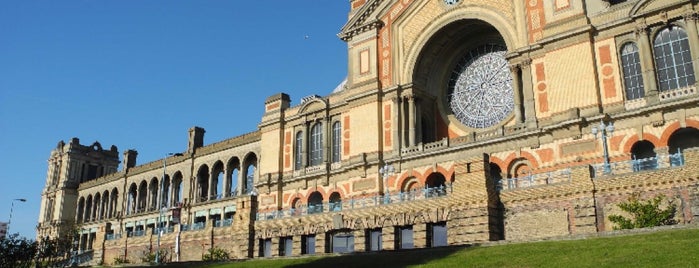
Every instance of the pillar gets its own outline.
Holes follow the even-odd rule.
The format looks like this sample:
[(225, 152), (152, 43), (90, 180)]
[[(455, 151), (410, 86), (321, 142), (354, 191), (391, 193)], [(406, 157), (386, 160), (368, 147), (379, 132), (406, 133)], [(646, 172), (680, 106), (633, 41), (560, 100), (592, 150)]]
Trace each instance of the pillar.
[(530, 68), (531, 63), (531, 59), (527, 59), (519, 65), (521, 70), (521, 90), (523, 94), (524, 108), (524, 120), (527, 126), (532, 127), (536, 127), (536, 115), (533, 84), (532, 76)]
[(697, 28), (697, 20), (699, 20), (699, 14), (694, 11), (690, 11), (685, 14), (684, 18), (689, 42), (691, 56), (692, 58), (694, 75), (695, 79), (695, 84), (697, 79), (699, 79), (699, 32)]
[(644, 93), (647, 103), (654, 103), (658, 102), (658, 95), (657, 84), (654, 67), (653, 59), (652, 46), (649, 37), (649, 30), (646, 24), (641, 24), (636, 26), (636, 33), (638, 40), (639, 52), (641, 60), (641, 66), (644, 85)]
[(516, 123), (523, 123), (522, 116), (522, 98), (521, 100), (522, 93), (521, 82), (521, 78), (519, 73), (520, 67), (519, 65), (510, 65), (510, 70), (513, 81), (512, 81), (514, 96), (514, 111)]
[(411, 96), (408, 96), (408, 129), (409, 130), (408, 135), (408, 146), (414, 146), (416, 145), (415, 124), (416, 126), (415, 111), (415, 100), (413, 95), (409, 95)]

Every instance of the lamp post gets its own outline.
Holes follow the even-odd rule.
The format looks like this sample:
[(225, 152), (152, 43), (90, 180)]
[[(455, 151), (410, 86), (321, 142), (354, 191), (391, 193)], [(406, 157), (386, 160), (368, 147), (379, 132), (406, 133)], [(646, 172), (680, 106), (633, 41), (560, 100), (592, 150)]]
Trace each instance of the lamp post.
[[(157, 203), (158, 205), (159, 215), (156, 222), (157, 226), (157, 249), (155, 257), (156, 264), (160, 264), (160, 243), (162, 232), (162, 224), (161, 222), (164, 210), (162, 202), (163, 196), (162, 198), (163, 190), (163, 185), (166, 175), (167, 177), (166, 171), (166, 167), (167, 163), (166, 160), (168, 156), (182, 156), (182, 153), (167, 153), (163, 159), (163, 174), (158, 191), (159, 192), (158, 197)], [(167, 204), (164, 205), (167, 206)]]
[(605, 124), (603, 120), (600, 120), (600, 123), (598, 127), (592, 127), (591, 133), (597, 138), (597, 134), (600, 133), (600, 137), (603, 143), (604, 161), (604, 173), (607, 174), (611, 173), (611, 170), (609, 156), (607, 141), (610, 137), (614, 130), (614, 126), (612, 122)]
[(387, 178), (394, 174), (395, 170), (395, 168), (387, 163), (385, 163), (383, 167), (379, 168), (379, 172), (382, 176), (383, 180), (384, 192), (387, 196), (389, 193), (389, 191), (387, 185)]
[(8, 237), (10, 234), (10, 227), (12, 218), (14, 203), (14, 201), (26, 202), (27, 200), (23, 198), (16, 198), (18, 199), (13, 199), (11, 202), (11, 208), (8, 222), (7, 226), (7, 230)]

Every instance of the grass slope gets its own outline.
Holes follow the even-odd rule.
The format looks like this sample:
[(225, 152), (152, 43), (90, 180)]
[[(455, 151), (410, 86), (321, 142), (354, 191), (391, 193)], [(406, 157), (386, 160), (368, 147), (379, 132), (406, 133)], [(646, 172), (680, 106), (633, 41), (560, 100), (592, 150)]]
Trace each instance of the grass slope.
[(253, 260), (206, 266), (214, 268), (261, 267), (377, 267), (381, 268), (394, 267), (699, 267), (699, 229), (679, 229), (640, 234), (575, 240), (554, 241), (488, 246), (462, 247), (450, 247), (401, 251), (389, 251), (378, 253), (361, 253), (349, 255), (284, 259)]

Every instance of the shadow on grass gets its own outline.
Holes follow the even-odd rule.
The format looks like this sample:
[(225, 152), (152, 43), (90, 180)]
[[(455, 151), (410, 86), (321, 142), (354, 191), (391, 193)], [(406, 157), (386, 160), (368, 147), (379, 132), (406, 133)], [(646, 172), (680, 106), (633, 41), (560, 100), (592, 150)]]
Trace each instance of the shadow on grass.
[(445, 258), (470, 246), (453, 246), (449, 247), (427, 248), (406, 250), (354, 253), (345, 255), (331, 256), (320, 258), (307, 263), (285, 266), (294, 268), (309, 267), (377, 267), (381, 268), (396, 267), (404, 267), (412, 265), (422, 265), (434, 260)]

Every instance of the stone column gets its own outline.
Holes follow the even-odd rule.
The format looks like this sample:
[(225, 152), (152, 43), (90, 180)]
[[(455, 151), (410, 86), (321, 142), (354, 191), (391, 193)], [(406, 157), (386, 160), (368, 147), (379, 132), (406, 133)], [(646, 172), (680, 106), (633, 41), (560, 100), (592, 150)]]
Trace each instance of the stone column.
[(415, 124), (416, 126), (415, 111), (415, 104), (414, 95), (410, 95), (409, 97), (408, 95), (408, 123), (409, 137), (408, 146), (414, 146), (416, 145)]
[(402, 144), (401, 131), (400, 131), (402, 126), (401, 121), (401, 116), (400, 112), (399, 107), (401, 107), (401, 98), (395, 96), (392, 100), (393, 103), (392, 110), (393, 115), (391, 119), (391, 127), (393, 140), (392, 143), (393, 150), (399, 152), (400, 148)]
[(427, 231), (427, 224), (414, 224), (413, 227), (413, 242), (414, 248), (423, 248), (427, 247), (427, 236), (428, 238)]
[(382, 244), (383, 250), (393, 250), (396, 248), (395, 245), (395, 227), (393, 226), (386, 226), (382, 228)]
[(522, 112), (522, 98), (521, 100), (522, 93), (521, 82), (521, 78), (519, 74), (520, 68), (518, 65), (510, 65), (509, 68), (513, 79), (512, 81), (514, 96), (514, 109), (515, 119), (517, 124), (523, 123)]
[(420, 143), (423, 143), (424, 139), (424, 133), (422, 133), (422, 101), (416, 101), (415, 106), (415, 119), (416, 123), (415, 132), (416, 139), (415, 144), (416, 145)]
[(536, 127), (537, 122), (536, 115), (534, 94), (532, 74), (530, 69), (531, 63), (531, 59), (527, 59), (522, 62), (519, 65), (521, 72), (521, 81), (524, 105), (524, 121), (528, 127)]
[(697, 20), (699, 20), (699, 14), (693, 10), (687, 12), (684, 17), (689, 43), (690, 51), (692, 59), (694, 72), (695, 82), (699, 77), (699, 32), (697, 28)]
[(649, 104), (658, 102), (658, 93), (653, 58), (652, 46), (649, 37), (649, 30), (647, 25), (643, 24), (636, 25), (636, 33), (638, 40), (639, 54), (640, 54), (642, 74), (644, 85), (644, 93), (647, 103)]

